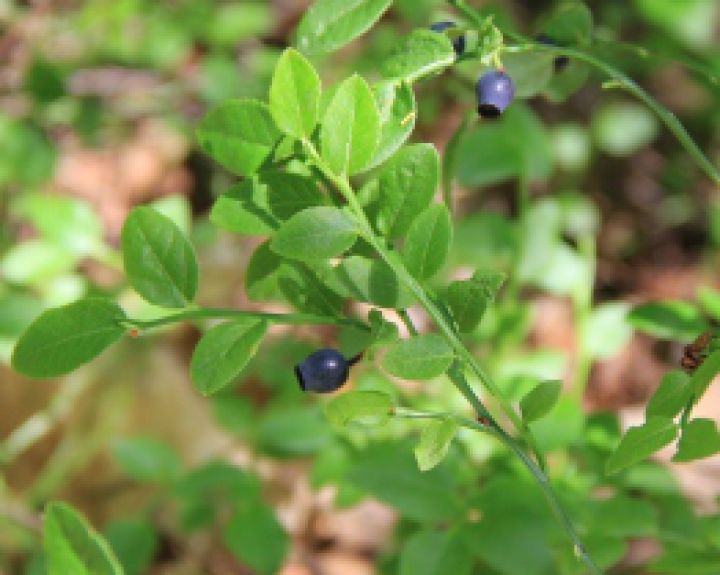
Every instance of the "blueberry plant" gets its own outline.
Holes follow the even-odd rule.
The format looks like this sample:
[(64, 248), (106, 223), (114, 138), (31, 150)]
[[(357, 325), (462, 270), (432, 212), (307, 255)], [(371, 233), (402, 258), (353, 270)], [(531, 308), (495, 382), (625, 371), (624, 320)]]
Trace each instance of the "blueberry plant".
[[(333, 392), (344, 386), (353, 371), (375, 361), (390, 375), (405, 380), (447, 379), (468, 405), (444, 412), (406, 404), (395, 395), (376, 389), (354, 389), (336, 394), (324, 404), (327, 419), (339, 429), (362, 423), (371, 428), (411, 420), (421, 427), (415, 453), (419, 469), (431, 473), (450, 453), (458, 434), (485, 434), (501, 443), (527, 471), (549, 506), (541, 510), (518, 494), (515, 508), (488, 510), (489, 518), (507, 512), (545, 519), (548, 508), (566, 539), (558, 559), (562, 573), (599, 573), (616, 558), (616, 538), (636, 533), (615, 525), (605, 540), (576, 526), (577, 502), (566, 500), (549, 479), (545, 450), (535, 427), (560, 401), (561, 383), (555, 380), (541, 381), (515, 401), (477, 357), (474, 336), (502, 289), (518, 290), (518, 276), (539, 278), (532, 261), (515, 262), (502, 274), (489, 265), (441, 286), (433, 280), (445, 263), (454, 234), (452, 181), (459, 145), (473, 121), (494, 122), (511, 112), (521, 91), (512, 70), (537, 62), (547, 70), (566, 74), (573, 65), (596, 68), (614, 84), (639, 98), (660, 118), (715, 185), (720, 175), (675, 117), (659, 105), (634, 81), (591, 53), (591, 13), (580, 3), (566, 4), (533, 40), (496, 26), (493, 19), (456, 0), (457, 20), (432, 23), (408, 33), (378, 66), (383, 79), (371, 83), (357, 73), (324, 87), (310, 57), (335, 51), (370, 29), (391, 5), (391, 0), (316, 0), (298, 25), (296, 47), (286, 49), (276, 62), (267, 100), (232, 99), (209, 111), (196, 130), (201, 149), (240, 179), (214, 203), (210, 220), (218, 227), (238, 234), (263, 238), (247, 264), (245, 288), (250, 298), (261, 300), (269, 293), (279, 293), (296, 311), (283, 313), (201, 307), (195, 303), (200, 275), (194, 247), (175, 223), (149, 206), (136, 207), (125, 221), (121, 237), (122, 259), (129, 284), (144, 300), (164, 311), (149, 319), (131, 318), (115, 300), (94, 296), (46, 311), (28, 327), (13, 350), (12, 365), (19, 373), (39, 379), (64, 375), (87, 363), (123, 337), (136, 337), (161, 326), (188, 321), (210, 325), (193, 351), (190, 369), (193, 385), (205, 397), (220, 393), (237, 380), (275, 324), (337, 326), (355, 340), (353, 354), (322, 348), (296, 360), (297, 392)], [(610, 455), (605, 464), (608, 474), (619, 472), (679, 438), (677, 461), (697, 459), (720, 451), (720, 435), (711, 420), (691, 418), (692, 409), (720, 368), (717, 337), (711, 332), (689, 347), (685, 371), (668, 372), (647, 407), (644, 425), (630, 429)], [(418, 115), (413, 86), (454, 66), (474, 67), (476, 105), (451, 141), (442, 160), (432, 144), (409, 143)], [(69, 506), (55, 502), (47, 508), (45, 535), (49, 573), (120, 573), (122, 569), (103, 539)], [(402, 573), (418, 573), (407, 565), (421, 564), (425, 547), (435, 548), (438, 573), (471, 573), (472, 563), (456, 540), (457, 523), (444, 531), (423, 531), (412, 541)], [(547, 225), (543, 204), (524, 210), (522, 226)], [(579, 310), (593, 311), (587, 285), (572, 294)], [(647, 325), (655, 310), (640, 307), (631, 313), (631, 321)], [(422, 310), (432, 326), (419, 332), (408, 309)], [(574, 391), (581, 394), (591, 356), (580, 362)], [(412, 505), (415, 516), (448, 519), (435, 508)], [(578, 246), (592, 246), (593, 224), (578, 231)], [(264, 557), (247, 559), (262, 572), (272, 572)], [(507, 536), (510, 549), (513, 533), (474, 532), (486, 538)], [(635, 505), (619, 498), (612, 503), (620, 512)], [(245, 537), (241, 522), (228, 532)], [(592, 515), (595, 503), (588, 500), (585, 514)], [(524, 536), (542, 536), (531, 528)], [(443, 202), (435, 200), (442, 184)], [(259, 516), (274, 526), (264, 510)]]

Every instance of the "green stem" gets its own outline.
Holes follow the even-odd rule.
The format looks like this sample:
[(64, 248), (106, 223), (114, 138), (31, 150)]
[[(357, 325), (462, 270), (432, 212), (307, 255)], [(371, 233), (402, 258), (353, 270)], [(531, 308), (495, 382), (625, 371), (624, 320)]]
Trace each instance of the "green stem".
[(396, 416), (414, 419), (433, 419), (444, 420), (451, 419), (461, 426), (476, 431), (489, 434), (501, 442), (519, 458), (534, 478), (553, 513), (567, 534), (579, 559), (583, 561), (593, 575), (604, 575), (600, 569), (589, 555), (582, 541), (569, 516), (563, 507), (551, 485), (548, 476), (518, 444), (513, 438), (508, 435), (501, 429), (493, 425), (488, 425), (463, 417), (452, 414), (426, 412), (397, 408), (395, 412)]
[(128, 318), (123, 322), (140, 329), (148, 329), (188, 320), (209, 319), (227, 319), (250, 318), (264, 320), (273, 323), (296, 325), (310, 324), (319, 325), (342, 325), (368, 331), (369, 327), (359, 320), (348, 318), (321, 316), (311, 314), (299, 313), (286, 314), (249, 311), (233, 309), (209, 308), (199, 308), (186, 310), (167, 316), (151, 320), (141, 320)]

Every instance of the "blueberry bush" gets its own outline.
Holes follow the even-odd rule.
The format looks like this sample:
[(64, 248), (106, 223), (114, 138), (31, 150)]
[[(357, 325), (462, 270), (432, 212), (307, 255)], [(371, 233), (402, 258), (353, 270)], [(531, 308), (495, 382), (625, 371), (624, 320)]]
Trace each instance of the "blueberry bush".
[[(606, 297), (598, 302), (600, 211), (590, 196), (574, 191), (534, 193), (536, 183), (552, 181), (562, 190), (578, 190), (588, 163), (586, 132), (572, 123), (556, 134), (563, 175), (554, 181), (550, 137), (527, 100), (542, 95), (550, 108), (601, 82), (603, 99), (616, 98), (593, 117), (593, 136), (608, 155), (628, 155), (664, 132), (678, 166), (712, 188), (705, 214), (715, 226), (720, 171), (703, 149), (717, 149), (717, 139), (699, 146), (679, 119), (619, 67), (625, 57), (636, 64), (661, 59), (648, 48), (611, 41), (583, 2), (562, 2), (548, 9), (527, 33), (520, 33), (502, 8), (478, 10), (461, 0), (420, 8), (424, 23), (409, 3), (389, 0), (317, 0), (301, 15), (290, 46), (276, 51), (265, 90), (207, 99), (212, 106), (194, 128), (198, 147), (217, 164), (223, 189), (214, 199), (207, 219), (217, 229), (243, 238), (243, 306), (213, 307), (204, 285), (236, 280), (205, 265), (203, 235), (189, 230), (184, 203), (138, 205), (125, 218), (116, 249), (84, 203), (44, 194), (23, 195), (13, 205), (43, 236), (26, 250), (46, 250), (39, 270), (24, 265), (22, 251), (2, 261), (11, 296), (0, 301), (13, 327), (10, 362), (15, 372), (36, 380), (68, 376), (45, 418), (66, 410), (84, 391), (72, 379), (103, 360), (106, 373), (125, 367), (142, 380), (147, 347), (179, 324), (191, 324), (203, 333), (193, 344), (187, 367), (194, 390), (207, 399), (219, 426), (270, 458), (313, 458), (308, 473), (313, 487), (334, 486), (335, 505), (347, 507), (371, 496), (394, 508), (401, 518), (386, 550), (376, 558), (378, 572), (406, 575), (487, 573), (513, 575), (632, 573), (711, 575), (720, 571), (720, 514), (697, 514), (666, 467), (647, 458), (674, 443), (674, 462), (689, 462), (720, 454), (720, 433), (714, 420), (692, 414), (720, 370), (720, 291), (704, 285), (693, 302), (665, 299), (633, 305)], [(28, 537), (17, 536), (28, 557), (24, 574), (149, 574), (164, 532), (179, 538), (215, 534), (246, 573), (278, 574), (291, 550), (290, 536), (269, 502), (259, 473), (211, 455), (190, 468), (166, 442), (137, 433), (110, 440), (110, 456), (125, 476), (151, 493), (131, 515), (112, 517), (100, 534), (76, 508), (54, 497), (73, 457), (51, 459), (46, 476), (27, 493), (27, 506), (44, 512), (42, 534), (30, 524)], [(678, 368), (666, 372), (646, 403), (643, 422), (622, 432), (616, 413), (599, 410), (587, 414), (582, 405), (594, 364), (618, 354), (635, 332), (685, 345)], [(243, 5), (198, 3), (197, 12), (170, 26), (178, 14), (160, 4), (148, 6), (147, 26), (168, 32), (163, 41), (126, 42), (120, 35), (104, 47), (120, 59), (154, 59), (153, 66), (169, 66), (196, 42), (221, 52), (247, 30)], [(577, 336), (569, 384), (563, 384), (567, 357), (530, 346), (532, 310), (527, 294), (540, 292), (568, 299)], [(37, 303), (32, 281), (73, 271), (84, 257), (123, 271), (127, 283), (108, 287), (82, 279), (66, 300)], [(512, 215), (469, 209), (461, 188), (485, 188), (511, 181)], [(452, 123), (443, 152), (422, 138), (431, 123), (444, 123), (432, 103), (443, 97), (457, 98), (465, 109)], [(411, 21), (388, 42), (360, 44), (369, 52), (336, 69), (326, 64), (369, 36), (386, 33), (390, 11)], [(0, 445), (0, 460), (6, 468), (35, 440), (30, 425)], [(672, 28), (672, 2), (636, 2), (654, 24)], [(718, 97), (713, 67), (677, 53), (678, 58)], [(658, 546), (641, 564), (624, 561), (638, 539)], [(98, 389), (110, 406), (130, 401), (122, 389)], [(77, 436), (57, 449), (82, 453), (89, 444)], [(91, 429), (111, 428), (113, 407)], [(82, 18), (90, 18), (102, 3), (90, 3)], [(262, 391), (242, 392), (257, 379)], [(92, 440), (106, 444), (112, 429)]]

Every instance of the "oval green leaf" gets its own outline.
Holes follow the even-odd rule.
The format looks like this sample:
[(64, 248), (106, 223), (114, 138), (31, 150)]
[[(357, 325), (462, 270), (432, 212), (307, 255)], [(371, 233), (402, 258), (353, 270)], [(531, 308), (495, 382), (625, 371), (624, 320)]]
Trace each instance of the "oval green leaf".
[(201, 339), (194, 351), (191, 361), (191, 377), (194, 385), (199, 392), (206, 396), (217, 392), (234, 381), (255, 353), (267, 330), (267, 323), (261, 320), (249, 318), (242, 318), (237, 320), (217, 325), (206, 332)]
[(440, 165), (437, 152), (432, 144), (414, 144), (401, 149), (383, 166), (379, 179), (379, 205), (378, 224), (381, 230), (392, 238), (397, 238), (406, 232), (415, 218), (429, 206), (439, 183)]
[(450, 445), (458, 430), (459, 426), (455, 421), (449, 419), (429, 421), (423, 429), (418, 443), (414, 451), (418, 466), (421, 471), (428, 471), (437, 465), (444, 459), (448, 452)]
[(350, 175), (360, 172), (370, 164), (378, 144), (380, 135), (380, 119), (376, 101), (366, 81), (358, 75), (353, 75), (340, 85), (325, 112), (320, 133), (321, 155), (336, 175)]
[(523, 419), (527, 422), (533, 422), (543, 417), (550, 412), (557, 402), (560, 396), (562, 389), (562, 382), (557, 380), (543, 381), (525, 395), (520, 402), (520, 406)]
[(420, 78), (428, 75), (438, 73), (451, 65), (455, 62), (456, 56), (451, 42), (445, 34), (441, 34), (425, 29), (417, 29), (398, 41), (392, 53), (380, 65), (381, 74), (388, 79), (401, 80), (411, 83)]
[(347, 250), (355, 243), (357, 236), (357, 231), (355, 223), (351, 217), (338, 208), (320, 206), (310, 208), (300, 211), (283, 224), (272, 239), (270, 245), (271, 249), (276, 253), (284, 257), (310, 262), (325, 259), (336, 256)]
[(448, 288), (446, 298), (460, 331), (466, 333), (473, 331), (481, 321), (487, 309), (491, 305), (505, 278), (503, 274), (489, 270), (484, 272), (479, 270), (470, 279), (452, 282)]
[(678, 370), (674, 370), (666, 373), (663, 377), (659, 386), (649, 401), (646, 407), (646, 417), (659, 416), (674, 418), (688, 403), (691, 397), (690, 378), (686, 373)]
[(124, 334), (127, 329), (121, 324), (126, 317), (122, 309), (112, 301), (98, 298), (87, 298), (58, 308), (47, 310), (31, 323), (16, 345), (12, 358), (12, 367), (24, 375), (35, 378), (47, 378), (63, 375), (92, 360)]
[(403, 308), (409, 306), (415, 301), (413, 295), (398, 280), (392, 269), (385, 263), (379, 260), (373, 260), (360, 256), (351, 256), (346, 258), (337, 266), (329, 270), (323, 278), (327, 286), (341, 296), (387, 308)]
[(125, 269), (130, 285), (147, 301), (158, 306), (170, 308), (181, 308), (186, 306), (194, 299), (198, 285), (198, 267), (194, 249), (173, 221), (149, 207), (142, 206), (134, 209), (127, 218), (122, 229), (121, 242)]
[(325, 413), (329, 421), (338, 428), (353, 422), (377, 425), (384, 423), (391, 414), (393, 406), (392, 398), (387, 394), (379, 391), (368, 390), (348, 392), (338, 395), (329, 401), (325, 406)]
[(399, 342), (389, 349), (383, 360), (383, 367), (391, 374), (406, 379), (429, 379), (439, 376), (447, 370), (453, 361), (454, 353), (451, 347), (439, 334), (422, 334)]
[(689, 302), (678, 300), (665, 300), (641, 304), (634, 307), (627, 317), (629, 323), (637, 329), (656, 337), (666, 339), (678, 339), (684, 341), (691, 341), (706, 329), (707, 325), (698, 308)]
[(44, 520), (44, 548), (48, 575), (123, 575), (123, 570), (106, 541), (92, 528), (85, 518), (67, 504), (60, 502), (54, 502), (47, 505)]
[(203, 119), (197, 129), (197, 135), (200, 147), (215, 160), (231, 172), (241, 175), (250, 175), (255, 173), (269, 155), (280, 137), (280, 133), (273, 120), (267, 105), (256, 100), (238, 99), (225, 101), (207, 114)]
[(269, 100), (270, 111), (275, 122), (279, 129), (285, 133), (296, 138), (310, 137), (317, 123), (321, 88), (320, 78), (313, 67), (299, 52), (291, 48), (284, 51), (277, 64), (274, 72), (270, 89)]
[(452, 237), (452, 223), (450, 213), (444, 204), (436, 204), (428, 208), (415, 219), (409, 229), (403, 251), (403, 258), (408, 269), (416, 278), (422, 280), (433, 276), (442, 266), (449, 251)]
[(371, 28), (372, 26), (392, 4), (392, 0), (317, 0), (306, 12), (297, 29), (297, 45), (303, 52), (320, 54), (332, 51), (348, 43)]
[(417, 114), (414, 92), (409, 84), (405, 82), (386, 81), (373, 86), (373, 92), (375, 96), (380, 116), (380, 136), (378, 145), (369, 167), (375, 167), (380, 165), (393, 155), (405, 142), (413, 132), (415, 126)]
[(613, 474), (642, 460), (672, 442), (676, 438), (678, 427), (671, 418), (655, 416), (648, 419), (644, 425), (630, 428), (615, 451), (606, 462), (606, 473)]
[(686, 462), (708, 457), (720, 452), (720, 433), (714, 420), (698, 418), (690, 421), (682, 431), (681, 437), (678, 443), (678, 450), (672, 459), (676, 462)]

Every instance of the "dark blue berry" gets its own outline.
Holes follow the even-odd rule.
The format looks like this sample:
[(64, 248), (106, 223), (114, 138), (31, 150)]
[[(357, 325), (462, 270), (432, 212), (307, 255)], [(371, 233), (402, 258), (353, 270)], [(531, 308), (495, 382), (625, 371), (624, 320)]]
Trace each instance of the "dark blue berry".
[(340, 388), (348, 379), (350, 366), (359, 360), (359, 356), (348, 360), (338, 351), (331, 349), (322, 349), (312, 353), (301, 363), (295, 366), (295, 372), (302, 390), (321, 393), (331, 392)]
[[(449, 29), (458, 27), (456, 23), (451, 21), (441, 21), (432, 24), (429, 28), (435, 32), (442, 33)], [(457, 56), (461, 55), (465, 49), (465, 38), (462, 33), (451, 39), (453, 47)]]
[(513, 100), (515, 93), (515, 87), (511, 78), (503, 71), (495, 70), (487, 72), (480, 77), (476, 85), (476, 92), (478, 103), (478, 111), (479, 115), (485, 118), (495, 118), (502, 114), (506, 108), (510, 105)]
[[(555, 71), (558, 72), (562, 71), (569, 63), (570, 61), (569, 57), (561, 55), (554, 58), (553, 62)], [(550, 46), (561, 47), (561, 44), (555, 41), (544, 33), (540, 33), (534, 37), (537, 42), (545, 45)]]

